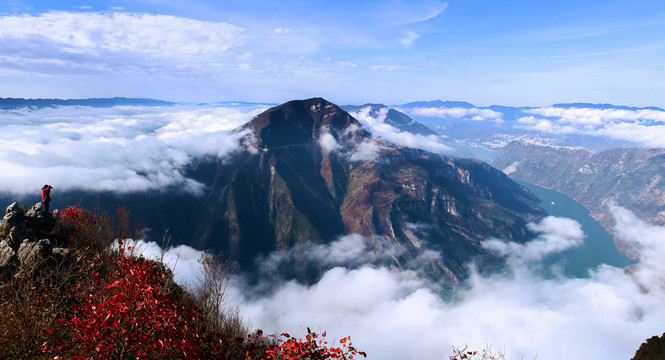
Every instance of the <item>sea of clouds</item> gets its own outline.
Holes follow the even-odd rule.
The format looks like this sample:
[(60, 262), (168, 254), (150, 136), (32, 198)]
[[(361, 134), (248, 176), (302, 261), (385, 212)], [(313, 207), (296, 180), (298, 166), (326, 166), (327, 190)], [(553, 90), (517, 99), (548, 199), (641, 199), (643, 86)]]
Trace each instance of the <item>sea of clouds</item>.
[[(373, 359), (445, 359), (453, 346), (469, 345), (476, 349), (489, 345), (505, 349), (514, 358), (562, 359), (573, 358), (629, 359), (645, 338), (664, 333), (665, 265), (665, 229), (645, 223), (623, 208), (611, 207), (617, 234), (640, 249), (643, 260), (627, 274), (623, 269), (606, 266), (595, 268), (586, 278), (542, 277), (538, 268), (541, 257), (580, 245), (585, 237), (577, 224), (569, 220), (550, 217), (529, 226), (537, 234), (532, 243), (521, 245), (495, 239), (485, 241), (486, 249), (505, 256), (510, 267), (505, 273), (478, 274), (469, 263), (472, 277), (452, 290), (419, 274), (417, 262), (397, 271), (385, 265), (385, 260), (400, 251), (379, 239), (350, 235), (328, 245), (303, 245), (285, 253), (270, 254), (259, 261), (264, 280), (257, 284), (237, 275), (227, 298), (252, 326), (270, 332), (302, 333), (308, 327), (327, 331), (331, 339), (351, 335), (353, 342)], [(183, 169), (199, 156), (228, 157), (238, 150), (239, 133), (232, 131), (268, 107), (264, 106), (179, 106), (157, 108), (121, 107), (102, 109), (74, 107), (3, 111), (0, 127), (0, 189), (17, 193), (33, 192), (47, 182), (59, 189), (77, 189), (123, 191), (147, 191), (175, 185), (194, 193), (202, 191), (202, 185), (185, 177)], [(156, 244), (139, 241), (135, 247), (147, 257), (161, 258), (174, 269), (177, 281), (189, 287), (196, 287), (200, 272), (200, 251), (184, 246), (163, 250)], [(291, 261), (295, 257), (322, 264), (327, 269), (318, 281), (308, 285), (274, 276), (281, 263)], [(387, 126), (383, 131), (400, 138)], [(430, 259), (439, 254), (429, 252), (423, 255)]]
[(505, 121), (503, 114), (493, 110), (481, 108), (435, 107), (421, 107), (410, 109), (403, 109), (406, 113), (416, 116), (439, 118), (458, 119), (462, 121), (486, 122), (499, 123), (518, 129), (536, 131), (544, 134), (559, 135), (584, 135), (631, 142), (639, 147), (652, 148), (665, 148), (665, 111), (657, 108), (646, 108), (642, 109), (617, 107), (611, 108), (592, 108), (581, 105), (577, 107), (562, 107), (552, 106), (548, 107), (515, 109), (517, 113), (516, 121), (512, 122)]
[[(46, 183), (51, 184), (58, 190), (84, 190), (126, 192), (149, 191), (174, 186), (195, 194), (204, 191), (203, 185), (185, 176), (185, 169), (195, 159), (208, 156), (223, 158), (232, 155), (240, 149), (240, 140), (244, 133), (233, 131), (270, 107), (265, 105), (181, 105), (161, 107), (122, 106), (108, 108), (98, 108), (69, 106), (37, 109), (0, 110), (0, 168), (4, 169), (0, 181), (0, 190), (16, 194), (33, 193)], [(363, 126), (375, 135), (396, 144), (447, 154), (453, 150), (435, 136), (422, 136), (403, 132), (383, 122), (384, 118), (374, 119), (368, 116), (360, 116)], [(359, 144), (349, 158), (353, 161), (377, 160), (381, 150), (380, 141), (371, 140)], [(332, 135), (324, 133), (319, 141), (326, 151), (335, 151), (338, 145)]]
[[(83, 190), (123, 192), (146, 191), (175, 186), (192, 193), (200, 193), (205, 190), (203, 185), (185, 176), (185, 170), (195, 159), (207, 156), (223, 158), (239, 151), (242, 132), (233, 131), (269, 107), (265, 105), (208, 105), (200, 106), (178, 105), (167, 107), (115, 107), (111, 108), (65, 107), (0, 111), (0, 168), (4, 169), (0, 181), (1, 191), (17, 194), (32, 193), (46, 183), (54, 185), (57, 190)], [(584, 134), (629, 141), (639, 146), (663, 148), (665, 144), (665, 112), (657, 110), (587, 109), (538, 108), (525, 110), (525, 116), (518, 119), (514, 126), (555, 134), (568, 133)], [(418, 135), (398, 130), (385, 122), (387, 109), (372, 117), (367, 108), (353, 114), (373, 135), (394, 144), (445, 154), (455, 154), (455, 149), (443, 137)], [(381, 142), (372, 140), (359, 144), (349, 160), (380, 160)], [(336, 151), (338, 146), (331, 134), (323, 134), (319, 141), (325, 151)], [(496, 119), (498, 115), (466, 110), (459, 113), (448, 111), (447, 115), (454, 114), (473, 117), (487, 116), (486, 120)]]
[(2, 121), (0, 125), (0, 167), (4, 170), (0, 180), (0, 190), (20, 194), (33, 192), (45, 183), (51, 184), (58, 190), (71, 190), (75, 189), (122, 192), (145, 191), (175, 186), (196, 194), (204, 189), (202, 184), (185, 177), (184, 170), (194, 159), (206, 156), (224, 157), (238, 150), (242, 133), (233, 131), (259, 113), (268, 106), (228, 106), (121, 107), (105, 108), (75, 107), (66, 107), (1, 111)]
[(589, 135), (633, 142), (639, 146), (651, 148), (665, 148), (665, 111), (650, 109), (629, 110), (623, 109), (566, 108), (549, 107), (532, 109), (523, 111), (529, 116), (520, 117), (518, 121), (523, 128), (551, 134), (574, 134)]
[[(412, 268), (396, 270), (382, 264), (381, 259), (392, 255), (396, 250), (388, 245), (377, 253), (367, 249), (378, 240), (350, 234), (329, 245), (308, 244), (285, 253), (273, 253), (256, 263), (264, 278), (259, 284), (247, 282), (242, 275), (235, 277), (226, 299), (253, 328), (260, 328), (270, 333), (289, 332), (302, 335), (308, 327), (327, 331), (329, 339), (338, 339), (350, 335), (355, 346), (368, 353), (370, 359), (442, 359), (449, 355), (453, 346), (468, 345), (475, 350), (490, 345), (496, 349), (503, 349), (513, 358), (554, 360), (572, 358), (605, 359), (629, 359), (646, 338), (664, 333), (665, 300), (665, 228), (646, 224), (627, 210), (613, 205), (611, 210), (619, 237), (641, 249), (642, 261), (629, 271), (606, 265), (591, 270), (587, 278), (541, 277), (538, 260), (544, 256), (581, 244), (584, 237), (579, 225), (570, 219), (548, 217), (530, 226), (538, 235), (526, 250), (513, 244), (495, 239), (487, 246), (512, 260), (507, 272), (481, 275), (469, 264), (472, 274), (468, 281), (450, 288), (421, 276)], [(194, 289), (200, 276), (199, 251), (183, 246), (166, 251), (164, 259), (174, 270), (177, 281)], [(320, 260), (327, 269), (318, 281), (310, 285), (280, 278), (272, 270), (293, 256), (310, 261)], [(159, 258), (162, 253), (156, 244), (139, 242), (136, 247), (148, 257)]]

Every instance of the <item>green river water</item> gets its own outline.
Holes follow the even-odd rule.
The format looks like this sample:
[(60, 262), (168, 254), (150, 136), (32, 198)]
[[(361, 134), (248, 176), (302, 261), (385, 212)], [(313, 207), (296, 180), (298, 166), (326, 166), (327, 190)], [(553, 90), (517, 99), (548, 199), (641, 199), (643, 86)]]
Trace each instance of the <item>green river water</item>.
[(548, 257), (544, 260), (544, 264), (549, 266), (557, 264), (561, 266), (565, 275), (575, 277), (587, 277), (589, 270), (597, 267), (602, 264), (611, 265), (617, 267), (624, 267), (634, 263), (623, 255), (615, 246), (612, 236), (594, 219), (589, 215), (589, 211), (582, 205), (562, 193), (525, 182), (517, 181), (526, 187), (541, 199), (540, 206), (546, 210), (550, 215), (574, 219), (581, 224), (586, 237), (582, 245), (559, 254)]

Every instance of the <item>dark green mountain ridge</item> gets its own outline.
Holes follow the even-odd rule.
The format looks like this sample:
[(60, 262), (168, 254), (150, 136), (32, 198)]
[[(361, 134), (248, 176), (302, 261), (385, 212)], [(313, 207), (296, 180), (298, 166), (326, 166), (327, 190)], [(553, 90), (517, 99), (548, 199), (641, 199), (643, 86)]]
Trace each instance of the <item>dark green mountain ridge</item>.
[[(406, 252), (403, 259), (395, 259), (395, 266), (429, 248), (441, 251), (444, 259), (430, 265), (433, 272), (455, 281), (467, 276), (464, 264), (475, 257), (484, 257), (489, 267), (501, 262), (482, 248), (481, 240), (490, 235), (518, 241), (527, 240), (526, 222), (546, 214), (536, 205), (537, 200), (530, 192), (487, 164), (472, 160), (451, 158), (419, 150), (399, 147), (374, 138), (353, 118), (339, 107), (321, 98), (299, 101), (293, 101), (267, 110), (242, 128), (252, 145), (233, 159), (218, 165), (214, 179), (202, 207), (202, 212), (193, 243), (199, 248), (220, 247), (242, 263), (243, 267), (249, 267), (257, 254), (285, 250), (301, 242), (329, 243), (342, 234), (356, 233), (366, 236), (383, 235)], [(379, 152), (377, 160), (354, 160), (354, 153), (371, 143)], [(327, 150), (320, 142), (321, 136), (332, 136), (339, 146), (334, 150)], [(424, 236), (413, 231), (408, 224), (425, 223), (429, 231)]]

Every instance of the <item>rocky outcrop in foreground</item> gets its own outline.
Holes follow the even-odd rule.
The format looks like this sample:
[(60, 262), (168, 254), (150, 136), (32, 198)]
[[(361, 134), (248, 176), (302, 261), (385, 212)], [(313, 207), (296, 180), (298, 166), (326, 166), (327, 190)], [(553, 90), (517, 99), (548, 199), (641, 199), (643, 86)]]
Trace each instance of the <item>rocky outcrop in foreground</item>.
[(70, 251), (66, 248), (54, 247), (54, 242), (49, 238), (56, 224), (57, 210), (52, 213), (43, 212), (42, 203), (37, 203), (26, 211), (15, 202), (6, 208), (5, 215), (0, 222), (0, 274), (4, 277), (14, 273), (18, 275), (28, 272), (45, 263), (56, 263)]

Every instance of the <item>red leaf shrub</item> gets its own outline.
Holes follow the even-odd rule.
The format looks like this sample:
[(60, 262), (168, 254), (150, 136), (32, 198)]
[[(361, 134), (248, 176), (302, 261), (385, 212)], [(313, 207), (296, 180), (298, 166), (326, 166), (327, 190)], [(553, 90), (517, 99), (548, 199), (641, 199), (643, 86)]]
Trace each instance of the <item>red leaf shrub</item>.
[(104, 214), (96, 213), (71, 205), (59, 211), (59, 216), (58, 218), (60, 227), (66, 235), (67, 239), (67, 243), (71, 247), (88, 247), (93, 246), (103, 248), (110, 243), (109, 239), (101, 239), (105, 236), (110, 238), (113, 234), (108, 234), (103, 231), (108, 227), (108, 217)]
[(72, 225), (74, 227), (81, 227), (86, 219), (85, 211), (81, 209), (76, 206), (71, 205), (59, 211), (59, 215), (64, 223)]
[[(319, 360), (337, 359), (344, 360), (354, 359), (354, 355), (361, 355), (366, 358), (366, 353), (358, 350), (353, 347), (349, 337), (342, 338), (339, 342), (341, 346), (337, 347), (330, 346), (327, 340), (325, 339), (326, 333), (320, 334), (313, 332), (308, 328), (308, 334), (303, 338), (298, 339), (286, 333), (282, 333), (276, 344), (270, 345), (264, 351), (264, 355), (259, 358), (274, 360), (298, 359)], [(266, 343), (266, 338), (262, 336), (262, 332), (260, 329), (256, 334), (260, 341)], [(249, 354), (245, 357), (248, 360), (252, 359)]]
[[(198, 359), (214, 357), (221, 349), (221, 337), (216, 334), (210, 333), (200, 325), (201, 321), (198, 311), (178, 304), (164, 292), (164, 274), (157, 263), (118, 255), (115, 259), (115, 272), (111, 272), (108, 277), (101, 279), (98, 273), (90, 274), (98, 280), (87, 288), (75, 286), (70, 289), (78, 303), (59, 319), (60, 324), (69, 330), (71, 338), (66, 341), (44, 343), (43, 352), (50, 355), (64, 355), (76, 359), (140, 358), (145, 359), (181, 358)], [(49, 332), (54, 333), (52, 327)]]

